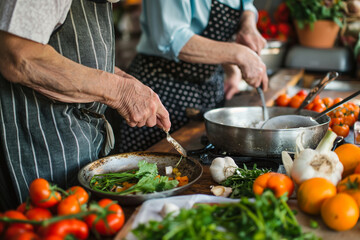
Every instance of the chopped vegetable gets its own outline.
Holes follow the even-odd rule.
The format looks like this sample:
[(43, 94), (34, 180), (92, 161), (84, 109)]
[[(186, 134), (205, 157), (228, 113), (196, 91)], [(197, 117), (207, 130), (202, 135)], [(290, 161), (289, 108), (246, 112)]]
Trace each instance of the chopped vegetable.
[(312, 233), (303, 233), (301, 227), (297, 221), (292, 211), (286, 203), (287, 199), (285, 195), (278, 199), (270, 191), (266, 191), (263, 195), (255, 197), (254, 201), (247, 198), (243, 198), (237, 203), (228, 203), (216, 205), (198, 204), (194, 208), (188, 209), (181, 209), (178, 215), (169, 214), (161, 221), (156, 221), (152, 220), (145, 224), (140, 224), (133, 232), (138, 239), (167, 240), (182, 240), (186, 239), (199, 240), (219, 240), (242, 239), (294, 239), (301, 240), (320, 239)]
[(253, 169), (248, 169), (246, 165), (244, 163), (243, 168), (239, 168), (235, 170), (235, 174), (229, 177), (220, 184), (224, 186), (232, 188), (232, 192), (230, 196), (230, 198), (252, 197), (254, 196), (253, 189), (252, 191), (253, 184), (256, 178), (261, 175), (265, 173), (270, 172), (270, 169), (258, 169), (256, 165), (257, 164), (254, 164)]
[(291, 176), (295, 183), (299, 185), (304, 181), (311, 178), (316, 177), (322, 177), (327, 179), (335, 185), (341, 180), (343, 170), (343, 166), (335, 152), (331, 151), (334, 141), (337, 136), (332, 131), (328, 130), (326, 134), (319, 144), (315, 150), (311, 149), (304, 149), (304, 148), (301, 142), (301, 135), (297, 138), (296, 142), (297, 148), (293, 164), (291, 158), (287, 152), (282, 152), (282, 158), (285, 167), (287, 171)]
[(90, 187), (98, 191), (105, 192), (114, 192), (114, 194), (123, 195), (137, 193), (147, 193), (158, 192), (168, 190), (174, 188), (179, 184), (179, 180), (171, 180), (166, 176), (162, 176), (158, 175), (157, 167), (155, 163), (148, 163), (145, 161), (141, 161), (138, 163), (139, 169), (137, 170), (130, 170), (125, 172), (115, 173), (110, 173), (94, 175), (90, 181)]

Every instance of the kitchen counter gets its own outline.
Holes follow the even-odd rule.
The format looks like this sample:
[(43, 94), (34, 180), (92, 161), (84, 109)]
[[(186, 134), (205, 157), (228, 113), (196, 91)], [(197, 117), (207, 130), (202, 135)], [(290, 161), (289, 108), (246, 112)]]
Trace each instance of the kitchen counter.
[[(323, 237), (323, 239), (354, 239), (360, 236), (360, 222), (356, 227), (349, 231), (343, 232), (336, 232), (329, 229), (323, 224), (320, 217), (309, 216), (299, 211), (295, 199), (292, 199), (288, 201), (292, 209), (296, 209), (298, 213), (297, 218), (302, 225), (305, 231), (315, 231), (318, 236)], [(270, 78), (270, 89), (265, 93), (266, 103), (268, 106), (272, 106), (278, 94), (286, 92), (290, 88), (294, 87), (303, 76), (304, 71), (300, 70), (282, 70)], [(205, 135), (205, 125), (203, 121), (199, 120), (193, 120), (176, 132), (172, 133), (172, 137), (176, 139), (185, 149), (190, 150), (201, 149), (204, 147), (201, 143), (201, 137)], [(211, 194), (210, 190), (210, 186), (216, 184), (211, 177), (209, 169), (209, 165), (203, 165), (203, 175), (198, 181), (182, 194)], [(230, 101), (226, 103), (226, 106), (261, 106), (261, 100), (254, 89), (253, 91), (245, 91), (237, 95)], [(132, 220), (136, 214), (136, 207), (124, 207), (127, 221), (123, 229), (118, 234), (115, 239), (123, 239), (131, 228)], [(176, 150), (164, 139), (148, 149), (146, 151), (157, 152), (171, 152), (176, 153)], [(319, 228), (314, 230), (309, 227), (310, 219), (316, 220), (319, 224)], [(343, 97), (351, 94), (353, 92), (347, 93), (342, 92), (339, 97)], [(336, 93), (330, 91), (328, 96), (337, 97)]]

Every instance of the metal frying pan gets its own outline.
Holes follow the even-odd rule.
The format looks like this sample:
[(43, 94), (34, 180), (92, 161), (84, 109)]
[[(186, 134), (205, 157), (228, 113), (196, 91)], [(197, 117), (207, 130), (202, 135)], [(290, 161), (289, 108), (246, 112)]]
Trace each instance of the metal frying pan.
[[(303, 133), (303, 141), (304, 147), (315, 148), (325, 134), (329, 126), (330, 118), (325, 115), (318, 119), (318, 124), (314, 126), (300, 128), (284, 129), (260, 129), (259, 123), (263, 120), (263, 113), (261, 107), (230, 107), (226, 108), (220, 108), (207, 111), (204, 115), (206, 131), (209, 141), (217, 148), (230, 154), (255, 157), (270, 158), (281, 158), (281, 151), (296, 152), (296, 146), (295, 142), (297, 137)], [(269, 115), (270, 118), (276, 116), (290, 114), (294, 114), (294, 109), (285, 107), (268, 107)], [(303, 110), (299, 114), (314, 117), (317, 113), (313, 111)]]

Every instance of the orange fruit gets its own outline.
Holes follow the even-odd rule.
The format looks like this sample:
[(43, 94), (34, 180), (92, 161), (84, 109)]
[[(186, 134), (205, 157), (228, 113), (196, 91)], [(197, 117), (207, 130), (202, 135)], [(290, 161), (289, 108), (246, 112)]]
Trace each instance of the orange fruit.
[(325, 200), (321, 208), (321, 216), (323, 220), (328, 227), (337, 231), (344, 231), (353, 228), (356, 224), (359, 218), (359, 208), (354, 199), (349, 195), (345, 193), (340, 193)]
[(360, 163), (358, 163), (354, 171), (355, 174), (360, 174)]
[(322, 203), (328, 198), (332, 197), (336, 195), (336, 186), (328, 180), (324, 178), (312, 178), (303, 182), (300, 186), (297, 192), (297, 199), (298, 205), (301, 210), (306, 213), (315, 215), (320, 213)]
[(336, 148), (335, 151), (344, 167), (344, 170), (342, 176), (343, 178), (353, 173), (354, 173), (356, 167), (360, 162), (360, 147), (350, 143), (346, 143)]

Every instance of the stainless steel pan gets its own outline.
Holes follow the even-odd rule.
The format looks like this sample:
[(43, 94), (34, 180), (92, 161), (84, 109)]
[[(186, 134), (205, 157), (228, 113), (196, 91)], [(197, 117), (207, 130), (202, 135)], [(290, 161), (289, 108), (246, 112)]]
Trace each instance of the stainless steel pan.
[[(207, 111), (204, 115), (207, 136), (209, 140), (214, 146), (227, 153), (245, 156), (259, 157), (280, 158), (282, 151), (295, 152), (296, 148), (295, 142), (297, 137), (303, 133), (302, 140), (304, 147), (315, 148), (327, 131), (329, 124), (330, 118), (326, 115), (318, 119), (318, 125), (309, 127), (289, 129), (260, 129), (258, 123), (263, 120), (263, 113), (261, 107), (229, 107), (227, 108), (220, 108)], [(293, 114), (296, 109), (284, 107), (269, 107), (268, 109), (270, 118), (275, 116)], [(318, 114), (314, 111), (302, 110), (299, 114), (309, 116), (315, 116)]]
[(189, 180), (189, 184), (162, 192), (158, 192), (147, 194), (143, 194), (119, 196), (115, 193), (103, 193), (90, 188), (89, 183), (92, 177), (96, 174), (115, 172), (120, 172), (138, 168), (138, 162), (144, 160), (151, 163), (156, 163), (160, 175), (165, 175), (165, 166), (175, 166), (181, 156), (177, 154), (167, 153), (141, 152), (134, 152), (132, 153), (127, 153), (109, 156), (95, 161), (83, 167), (78, 174), (78, 179), (81, 185), (99, 197), (104, 198), (108, 198), (116, 200), (122, 205), (138, 205), (149, 199), (166, 197), (178, 194), (188, 188), (201, 177), (203, 170), (202, 166), (198, 161), (188, 157), (187, 158), (183, 158), (178, 166), (179, 171), (184, 175), (188, 176)]

